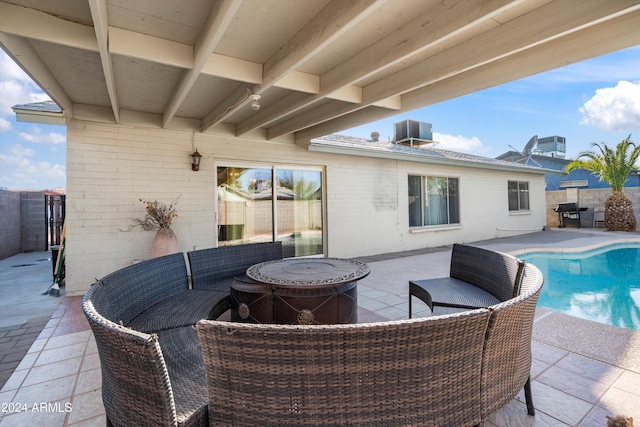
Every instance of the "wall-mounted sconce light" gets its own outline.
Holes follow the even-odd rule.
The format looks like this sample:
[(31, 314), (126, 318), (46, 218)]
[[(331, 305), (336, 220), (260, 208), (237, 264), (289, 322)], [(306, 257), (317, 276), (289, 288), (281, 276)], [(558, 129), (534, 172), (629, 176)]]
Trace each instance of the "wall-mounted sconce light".
[(251, 94), (250, 97), (252, 100), (251, 104), (251, 108), (254, 110), (259, 110), (260, 108), (259, 98), (260, 100), (261, 98), (261, 96), (256, 94)]
[(194, 153), (192, 155), (191, 153), (192, 163), (192, 171), (198, 171), (199, 169), (200, 163), (202, 156), (196, 149)]

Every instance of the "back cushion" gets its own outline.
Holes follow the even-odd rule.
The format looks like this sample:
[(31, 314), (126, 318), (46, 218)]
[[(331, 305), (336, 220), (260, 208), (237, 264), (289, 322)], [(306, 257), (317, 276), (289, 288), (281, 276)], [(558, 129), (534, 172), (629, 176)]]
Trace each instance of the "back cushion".
[(122, 322), (125, 326), (137, 315), (147, 308), (179, 292), (188, 289), (188, 280), (185, 260), (182, 252), (142, 262), (122, 269), (108, 275), (101, 279), (111, 305), (111, 320), (117, 323)]
[(283, 258), (281, 241), (241, 245), (225, 246), (189, 252), (188, 256), (192, 275), (192, 284), (194, 289), (203, 288), (218, 281), (244, 275), (249, 267), (260, 262), (279, 260)]
[(495, 251), (467, 245), (455, 244), (452, 252), (450, 276), (474, 285), (492, 294), (501, 301), (506, 301), (514, 296), (514, 288), (519, 287), (519, 273), (521, 261), (510, 255)]
[(115, 318), (108, 292), (106, 288), (102, 282), (98, 280), (91, 288), (90, 296), (90, 300), (98, 314), (113, 322), (117, 322), (118, 321), (113, 319)]

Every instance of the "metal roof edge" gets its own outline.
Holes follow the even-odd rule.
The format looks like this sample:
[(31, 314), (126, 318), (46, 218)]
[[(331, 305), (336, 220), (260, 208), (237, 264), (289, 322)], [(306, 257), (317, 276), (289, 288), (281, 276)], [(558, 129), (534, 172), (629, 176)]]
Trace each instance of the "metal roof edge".
[(60, 125), (65, 126), (67, 123), (67, 116), (63, 110), (53, 101), (45, 101), (26, 104), (19, 104), (11, 107), (16, 116), (16, 121), (21, 122), (43, 124)]
[(564, 174), (560, 171), (523, 165), (500, 164), (459, 159), (453, 159), (445, 157), (423, 156), (408, 153), (368, 149), (364, 147), (360, 147), (346, 146), (338, 144), (332, 144), (316, 139), (312, 139), (308, 145), (308, 151), (348, 155), (390, 159), (435, 164), (466, 167), (472, 168), (496, 170), (509, 171), (544, 175), (548, 173), (555, 174)]

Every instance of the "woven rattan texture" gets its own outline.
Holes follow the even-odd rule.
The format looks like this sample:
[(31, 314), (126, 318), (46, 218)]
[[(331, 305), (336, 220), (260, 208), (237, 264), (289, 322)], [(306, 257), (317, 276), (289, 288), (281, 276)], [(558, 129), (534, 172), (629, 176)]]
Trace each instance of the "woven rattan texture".
[(182, 253), (175, 254), (153, 259), (121, 269), (102, 278), (101, 282), (109, 288), (110, 319), (117, 323), (122, 322), (126, 325), (137, 315), (149, 307), (171, 296), (188, 289), (188, 280), (185, 260)]
[(215, 312), (218, 305), (223, 304), (225, 311), (228, 306), (228, 298), (229, 292), (197, 290), (186, 290), (170, 297), (151, 306), (133, 318), (127, 326), (139, 331), (148, 333), (194, 325), (199, 319), (208, 319), (218, 317)]
[(539, 269), (532, 265), (526, 264), (523, 278), (521, 295), (491, 307), (491, 316), (486, 338), (482, 364), (482, 415), (483, 421), (492, 413), (499, 409), (516, 396), (519, 391), (525, 384), (530, 375), (532, 358), (531, 351), (531, 338), (536, 304), (543, 285), (543, 276)]
[(490, 313), (485, 308), (446, 316), (370, 324), (313, 326), (240, 324), (212, 321), (200, 321), (197, 326), (202, 347), (209, 393), (211, 425), (258, 426), (317, 425), (366, 426), (415, 425), (462, 427), (480, 423), (480, 387), (482, 352), (486, 328)]
[[(410, 295), (419, 297), (428, 304), (433, 310), (433, 306), (440, 306), (466, 308), (488, 307), (501, 301), (491, 294), (484, 290), (464, 281), (450, 277), (441, 278), (413, 281), (410, 282)], [(428, 294), (424, 294), (425, 290)]]
[(91, 286), (83, 299), (83, 309), (94, 335), (99, 354), (102, 373), (102, 396), (106, 414), (111, 424), (117, 426), (208, 426), (208, 416), (204, 370), (200, 348), (195, 329), (191, 326), (166, 330), (157, 335), (143, 333), (120, 325), (102, 316), (96, 309), (94, 301), (101, 307), (106, 307), (112, 288), (99, 282)]
[(102, 390), (103, 402), (107, 416), (113, 425), (167, 426), (177, 424), (177, 414), (168, 372), (160, 348), (157, 336), (140, 333), (113, 323), (106, 319), (96, 312), (91, 301), (93, 293), (102, 293), (103, 287), (99, 285), (93, 285), (85, 295), (83, 302), (83, 309), (93, 332), (99, 353), (102, 373)]
[[(222, 281), (245, 275), (246, 271), (250, 266), (264, 261), (279, 260), (283, 258), (282, 242), (269, 242), (241, 245), (227, 246), (187, 252), (191, 272), (193, 289), (215, 289), (216, 283)], [(225, 290), (228, 290), (228, 283)]]
[(482, 248), (467, 245), (455, 244), (452, 253), (450, 273), (450, 277), (470, 283), (492, 294), (501, 301), (505, 301), (513, 297), (513, 289), (517, 282), (519, 262), (516, 258), (510, 255)]

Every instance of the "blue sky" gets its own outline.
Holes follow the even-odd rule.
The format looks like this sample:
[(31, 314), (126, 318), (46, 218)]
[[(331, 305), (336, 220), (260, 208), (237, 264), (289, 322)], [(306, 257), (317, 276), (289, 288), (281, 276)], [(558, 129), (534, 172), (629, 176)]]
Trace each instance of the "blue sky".
[[(434, 138), (442, 148), (491, 157), (495, 157), (510, 150), (509, 145), (521, 150), (533, 134), (542, 137), (556, 135), (565, 137), (567, 141), (567, 157), (576, 157), (580, 151), (589, 150), (592, 142), (604, 143), (614, 146), (631, 133), (633, 141), (640, 143), (640, 46), (638, 46), (457, 98), (452, 100), (341, 132), (341, 134), (369, 138), (372, 131), (378, 131), (383, 141), (393, 136), (393, 124), (406, 119), (428, 122), (433, 125)], [(0, 50), (0, 187), (16, 190), (36, 190), (66, 188), (65, 127), (16, 122), (12, 109), (13, 105), (49, 99), (4, 52)]]

